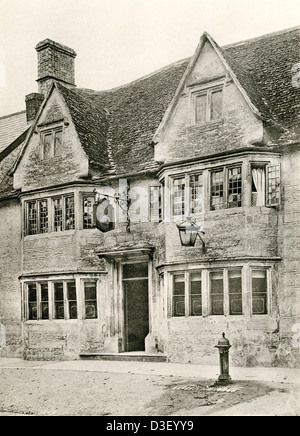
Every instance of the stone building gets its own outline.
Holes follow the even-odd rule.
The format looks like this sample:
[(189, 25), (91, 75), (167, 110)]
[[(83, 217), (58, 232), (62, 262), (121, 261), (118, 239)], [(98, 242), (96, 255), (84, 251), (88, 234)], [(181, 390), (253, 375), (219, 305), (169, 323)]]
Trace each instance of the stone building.
[[(217, 363), (215, 346), (223, 331), (230, 340), (232, 363), (236, 365), (287, 366), (294, 367), (299, 364), (300, 194), (300, 146), (299, 49), (300, 27), (221, 47), (205, 32), (193, 57), (176, 63), (131, 83), (108, 91), (97, 91), (76, 88), (74, 71), (75, 51), (48, 39), (38, 44), (38, 92), (26, 96), (26, 111), (0, 118), (0, 321), (5, 337), (0, 346), (0, 356), (22, 356), (27, 359), (62, 359), (137, 352), (174, 362)], [(199, 232), (194, 246), (183, 246), (177, 227), (188, 218)], [(192, 232), (183, 237), (192, 239)]]

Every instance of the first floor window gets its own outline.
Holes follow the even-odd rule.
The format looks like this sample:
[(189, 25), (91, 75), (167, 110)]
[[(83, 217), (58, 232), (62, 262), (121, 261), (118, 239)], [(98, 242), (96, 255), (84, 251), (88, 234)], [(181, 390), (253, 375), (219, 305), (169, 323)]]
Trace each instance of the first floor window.
[(95, 319), (98, 317), (97, 300), (97, 286), (96, 282), (86, 282), (84, 283), (85, 303), (85, 318), (88, 319)]
[(257, 206), (261, 207), (265, 206), (266, 192), (266, 177), (265, 166), (260, 167), (258, 166), (254, 166), (256, 167), (252, 167), (251, 171), (252, 177), (252, 192), (251, 205), (253, 206)]
[(53, 199), (54, 219), (54, 232), (61, 232), (63, 229), (62, 222), (63, 224), (62, 205), (62, 198), (57, 198)]
[(268, 166), (267, 169), (268, 184), (267, 201), (269, 207), (276, 206), (280, 205), (280, 165), (274, 165), (272, 166)]
[(267, 272), (264, 268), (260, 270), (252, 270), (252, 315), (263, 315), (268, 313), (268, 300), (267, 277)]
[(65, 230), (71, 230), (75, 229), (75, 213), (74, 200), (74, 196), (66, 197), (65, 198)]
[(150, 189), (150, 222), (160, 222), (163, 220), (162, 203), (162, 197), (163, 187), (161, 186), (151, 186)]
[(203, 176), (201, 172), (200, 174), (187, 174), (183, 177), (173, 179), (173, 189), (172, 193), (173, 209), (173, 217), (179, 217), (190, 216), (203, 214), (204, 208)]
[(43, 201), (39, 201), (39, 233), (47, 233), (48, 231), (48, 201), (46, 200), (41, 200)]
[(228, 169), (228, 208), (239, 207), (243, 206), (242, 205), (242, 174), (241, 167), (237, 167), (233, 168)]
[(204, 210), (203, 204), (204, 200), (203, 191), (203, 185), (202, 174), (196, 174), (198, 175), (193, 175), (189, 176), (189, 192), (190, 202), (189, 213), (194, 214), (202, 214)]
[(211, 177), (211, 210), (218, 210), (223, 208), (224, 206), (224, 172), (223, 170), (220, 170), (212, 172)]
[[(49, 199), (37, 200), (29, 201), (25, 203), (25, 235), (34, 235), (46, 233), (50, 231), (58, 232), (75, 229), (75, 211), (74, 196), (72, 195), (65, 196), (53, 197)], [(49, 219), (50, 215), (53, 219)]]
[(216, 170), (211, 172), (211, 210), (217, 210), (227, 208), (242, 207), (242, 170), (241, 166), (235, 166), (237, 167), (224, 168)]
[(173, 215), (176, 216), (180, 216), (180, 217), (185, 215), (185, 178), (181, 178), (179, 179), (175, 179), (173, 182)]
[(37, 202), (28, 202), (27, 205), (27, 225), (26, 234), (29, 235), (34, 235), (38, 233), (38, 225), (37, 206)]
[(94, 211), (95, 197), (89, 196), (84, 196), (83, 199), (83, 228), (85, 229), (89, 229), (94, 227)]

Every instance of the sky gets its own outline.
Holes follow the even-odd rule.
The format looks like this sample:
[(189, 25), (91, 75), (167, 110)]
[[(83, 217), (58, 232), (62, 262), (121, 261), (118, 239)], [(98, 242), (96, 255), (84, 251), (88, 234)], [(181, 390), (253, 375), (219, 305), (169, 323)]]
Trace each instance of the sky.
[(76, 86), (100, 90), (109, 89), (127, 83), (172, 63), (190, 56), (194, 53), (202, 33), (207, 30), (220, 46), (272, 32), (300, 25), (300, 0), (57, 0), (0, 0), (0, 116), (20, 111), (25, 109), (25, 95), (37, 91), (37, 57), (35, 46), (44, 39), (49, 38), (74, 49), (77, 53), (75, 66)]

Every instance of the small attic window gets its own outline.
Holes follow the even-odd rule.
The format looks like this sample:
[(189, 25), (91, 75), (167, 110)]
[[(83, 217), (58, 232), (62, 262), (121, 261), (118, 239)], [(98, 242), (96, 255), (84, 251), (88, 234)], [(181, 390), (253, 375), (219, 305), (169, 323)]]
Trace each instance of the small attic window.
[(51, 159), (55, 157), (60, 157), (62, 154), (63, 137), (63, 133), (62, 128), (57, 128), (41, 132), (41, 160), (47, 160)]
[(198, 92), (194, 94), (194, 120), (195, 124), (200, 125), (204, 125), (211, 122), (215, 122), (221, 120), (223, 115), (223, 92), (222, 88), (212, 88), (202, 91)]

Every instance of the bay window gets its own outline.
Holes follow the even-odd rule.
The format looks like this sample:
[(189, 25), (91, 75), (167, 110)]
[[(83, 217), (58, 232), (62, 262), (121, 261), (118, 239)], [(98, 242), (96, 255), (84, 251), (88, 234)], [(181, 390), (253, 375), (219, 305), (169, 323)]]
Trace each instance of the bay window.
[[(98, 299), (97, 288), (99, 279), (81, 278), (83, 285), (78, 287), (76, 279), (60, 278), (43, 281), (42, 279), (28, 282), (24, 282), (22, 295), (23, 317), (24, 321), (42, 321), (46, 320), (50, 321), (54, 320), (56, 321), (84, 319), (89, 320), (98, 318)], [(78, 303), (82, 301), (81, 305)]]
[(269, 273), (271, 267), (254, 267), (252, 268), (239, 266), (241, 267), (227, 267), (213, 269), (205, 268), (197, 270), (189, 270), (172, 272), (172, 317), (187, 317), (228, 316), (232, 317), (245, 315), (249, 317), (253, 315), (267, 315), (271, 312), (270, 303), (270, 283), (271, 277)]

